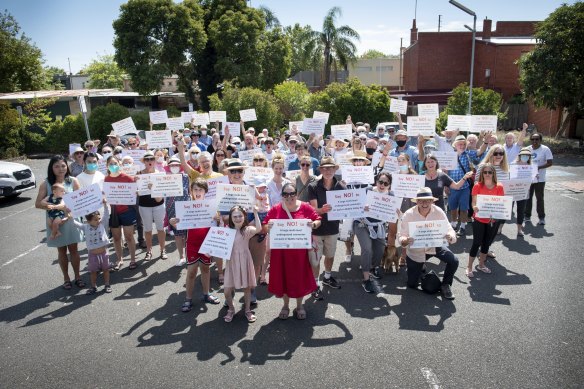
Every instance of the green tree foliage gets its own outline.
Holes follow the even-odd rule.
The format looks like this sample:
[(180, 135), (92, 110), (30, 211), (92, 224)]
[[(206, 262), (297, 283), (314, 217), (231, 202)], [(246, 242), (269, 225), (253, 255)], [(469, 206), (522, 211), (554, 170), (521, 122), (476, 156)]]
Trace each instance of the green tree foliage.
[(322, 48), (321, 46), (318, 32), (313, 31), (311, 27), (308, 25), (302, 27), (297, 23), (293, 26), (288, 26), (285, 28), (285, 32), (291, 44), (292, 56), (292, 66), (290, 74), (293, 75), (301, 71), (312, 70), (320, 70), (322, 67)]
[(260, 40), (261, 60), (262, 58), (261, 66), (262, 70), (261, 85), (262, 89), (267, 90), (271, 90), (275, 85), (285, 81), (290, 72), (292, 64), (292, 53), (290, 44), (287, 37), (283, 32), (281, 28), (276, 28), (267, 31), (261, 36)]
[(53, 153), (64, 154), (68, 153), (68, 145), (72, 143), (82, 143), (86, 138), (86, 133), (83, 118), (81, 112), (76, 115), (68, 115), (62, 120), (56, 120), (49, 125), (47, 132), (45, 146), (45, 150)]
[(372, 59), (385, 58), (389, 58), (391, 57), (387, 55), (380, 51), (374, 49), (370, 49), (363, 53), (359, 58), (364, 59)]
[(284, 120), (289, 120), (294, 121), (301, 120), (308, 116), (311, 117), (307, 111), (310, 98), (310, 92), (304, 83), (293, 81), (286, 81), (275, 86), (273, 92)]
[(124, 72), (118, 66), (114, 59), (114, 55), (103, 55), (91, 61), (92, 62), (80, 71), (80, 74), (84, 74), (90, 76), (89, 85), (90, 88), (103, 89), (123, 89)]
[(45, 135), (53, 120), (47, 111), (47, 108), (55, 104), (57, 100), (56, 98), (45, 98), (39, 99), (35, 98), (35, 99), (19, 102), (23, 107), (23, 119), (25, 131), (23, 135), (25, 143), (24, 153), (43, 152), (44, 150)]
[(24, 148), (24, 142), (21, 133), (21, 125), (17, 110), (12, 108), (7, 102), (0, 102), (0, 158), (11, 158), (19, 156)]
[(550, 109), (554, 109), (562, 107), (567, 109), (568, 113), (564, 119), (563, 130), (570, 123), (571, 117), (576, 113), (581, 113), (584, 109), (584, 2), (579, 1), (571, 5), (564, 4), (557, 9), (545, 20), (538, 24), (535, 35), (537, 39), (537, 44), (534, 50), (522, 56), (519, 61), (520, 75), (520, 82), (527, 97), (533, 98), (535, 103), (539, 106), (544, 106)]
[[(506, 113), (500, 111), (503, 103), (502, 96), (493, 90), (473, 87), (471, 106), (472, 115), (497, 115), (499, 121), (506, 119)], [(467, 83), (462, 83), (452, 90), (452, 94), (449, 98), (445, 110), (441, 112), (437, 124), (437, 129), (442, 130), (446, 127), (448, 115), (466, 115), (468, 106), (469, 87)]]
[(269, 29), (281, 27), (280, 21), (279, 20), (273, 11), (269, 8), (265, 6), (261, 5), (260, 7), (259, 5), (259, 10), (263, 12), (264, 16), (264, 20), (267, 28)]
[(233, 85), (234, 84), (226, 83), (221, 98), (216, 94), (210, 95), (210, 99), (211, 110), (226, 110), (228, 121), (239, 121), (239, 110), (255, 108), (258, 121), (246, 123), (246, 126), (253, 126), (258, 131), (264, 128), (271, 129), (278, 127), (282, 122), (282, 116), (275, 98), (270, 92), (261, 90), (256, 88), (246, 87), (240, 88)]
[(390, 102), (390, 98), (388, 93), (378, 85), (365, 86), (356, 78), (351, 78), (345, 83), (331, 83), (325, 90), (315, 93), (310, 96), (310, 107), (308, 116), (312, 117), (312, 112), (317, 110), (330, 113), (327, 129), (332, 124), (344, 124), (346, 119), (347, 115), (351, 115), (353, 122), (361, 121), (371, 123), (372, 126), (379, 122), (390, 121), (394, 116), (389, 112)]
[(20, 31), (20, 27), (14, 17), (6, 11), (0, 13), (0, 92), (11, 92), (23, 90), (40, 90), (45, 88), (46, 84), (43, 69), (43, 64), (42, 53), (28, 37)]
[(130, 116), (129, 110), (125, 107), (116, 103), (110, 103), (104, 106), (100, 106), (93, 109), (88, 119), (88, 125), (90, 129), (90, 134), (93, 139), (99, 139), (105, 142), (107, 138), (107, 136), (113, 129), (111, 125), (113, 123), (126, 118)]

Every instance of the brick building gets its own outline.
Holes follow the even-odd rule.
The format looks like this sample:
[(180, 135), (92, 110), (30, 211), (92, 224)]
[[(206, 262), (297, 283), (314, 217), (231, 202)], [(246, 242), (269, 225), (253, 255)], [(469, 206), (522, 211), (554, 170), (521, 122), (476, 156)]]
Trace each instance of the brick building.
[[(403, 72), (404, 88), (407, 92), (440, 94), (449, 92), (460, 83), (469, 83), (472, 40), (472, 32), (418, 32), (414, 19), (410, 37), (410, 46), (405, 49), (403, 54), (404, 68)], [(519, 82), (519, 70), (516, 62), (523, 54), (532, 50), (535, 45), (534, 33), (536, 21), (499, 21), (496, 25), (496, 29), (492, 31), (492, 21), (486, 18), (483, 22), (483, 31), (476, 31), (473, 86), (492, 89), (502, 94), (504, 101), (509, 101), (512, 97), (521, 93)], [(545, 134), (555, 134), (559, 128), (561, 119), (561, 110), (536, 109), (529, 103), (527, 121), (535, 124), (539, 130)]]

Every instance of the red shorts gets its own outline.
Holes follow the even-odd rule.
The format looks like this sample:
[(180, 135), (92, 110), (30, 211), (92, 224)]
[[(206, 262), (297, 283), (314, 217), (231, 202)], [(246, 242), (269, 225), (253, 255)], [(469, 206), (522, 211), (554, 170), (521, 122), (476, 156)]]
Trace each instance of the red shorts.
[(205, 255), (199, 253), (200, 248), (210, 228), (206, 228), (202, 228), (190, 229), (187, 232), (186, 249), (187, 263), (188, 265), (193, 264), (199, 262), (206, 265), (211, 265), (211, 258)]

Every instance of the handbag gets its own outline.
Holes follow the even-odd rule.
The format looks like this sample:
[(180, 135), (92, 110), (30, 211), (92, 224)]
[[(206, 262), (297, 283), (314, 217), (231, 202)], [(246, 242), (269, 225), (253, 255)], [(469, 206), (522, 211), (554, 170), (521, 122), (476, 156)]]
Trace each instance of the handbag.
[(440, 279), (436, 273), (432, 270), (431, 270), (425, 274), (421, 277), (421, 287), (423, 291), (429, 294), (434, 294), (439, 291), (441, 287), (441, 283)]
[[(460, 155), (456, 158), (458, 159), (458, 163), (461, 169), (462, 169), (465, 175), (467, 173), (467, 171), (462, 164), (460, 159)], [(473, 181), (475, 180), (474, 176), (467, 180), (471, 189), (474, 185), (475, 182)], [(469, 159), (470, 170), (474, 172), (475, 170), (472, 164)]]
[[(311, 234), (311, 247), (308, 251), (308, 257), (310, 264), (312, 267), (316, 267), (319, 265), (320, 259), (317, 254), (318, 252), (318, 247), (314, 239)], [(284, 210), (290, 219), (293, 219), (290, 212), (289, 211), (284, 203), (282, 201), (281, 205)]]

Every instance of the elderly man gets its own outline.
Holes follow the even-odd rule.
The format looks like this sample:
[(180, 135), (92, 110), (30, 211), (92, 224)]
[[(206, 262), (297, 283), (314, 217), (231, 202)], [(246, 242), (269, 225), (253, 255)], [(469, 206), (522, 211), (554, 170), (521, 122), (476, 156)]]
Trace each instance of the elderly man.
[(443, 297), (447, 299), (454, 299), (451, 287), (454, 275), (459, 265), (459, 261), (451, 251), (443, 245), (435, 247), (419, 247), (413, 248), (415, 240), (412, 236), (415, 232), (411, 223), (414, 222), (430, 222), (441, 221), (447, 229), (444, 239), (451, 244), (456, 243), (456, 235), (454, 230), (448, 222), (447, 216), (443, 210), (433, 204), (438, 199), (433, 196), (430, 188), (425, 187), (418, 190), (416, 197), (411, 200), (417, 204), (405, 212), (402, 218), (401, 226), (398, 235), (398, 239), (403, 248), (407, 248), (407, 286), (411, 288), (417, 288), (426, 261), (433, 256), (446, 263), (441, 289)]
[(211, 145), (213, 140), (211, 136), (209, 136), (209, 134), (208, 129), (206, 125), (204, 125), (200, 127), (201, 134), (199, 138), (199, 142), (203, 143), (207, 148)]
[(196, 129), (191, 131), (190, 137), (191, 141), (189, 145), (187, 147), (192, 148), (196, 146), (200, 151), (206, 151), (207, 147), (204, 143), (200, 141), (200, 139), (201, 133), (197, 130)]
[(519, 153), (523, 147), (523, 143), (526, 133), (528, 127), (528, 123), (523, 123), (523, 127), (521, 132), (520, 132), (518, 137), (516, 138), (514, 133), (510, 132), (505, 135), (505, 143), (504, 145), (507, 156), (507, 161), (513, 162), (518, 157)]

